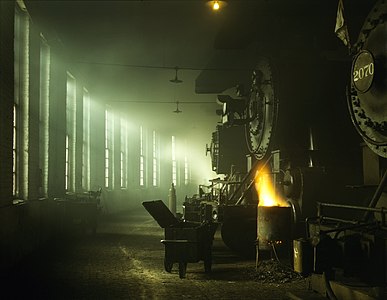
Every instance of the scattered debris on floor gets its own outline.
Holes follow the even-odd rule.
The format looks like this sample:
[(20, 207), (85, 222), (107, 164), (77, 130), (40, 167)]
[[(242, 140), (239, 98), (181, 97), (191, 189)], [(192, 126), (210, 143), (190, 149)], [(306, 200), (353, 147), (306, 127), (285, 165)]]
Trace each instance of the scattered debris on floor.
[(291, 282), (297, 280), (303, 280), (304, 278), (299, 274), (292, 270), (291, 267), (281, 263), (273, 259), (271, 260), (264, 260), (259, 262), (256, 270), (249, 270), (249, 276), (252, 280), (259, 281), (266, 283), (284, 283)]

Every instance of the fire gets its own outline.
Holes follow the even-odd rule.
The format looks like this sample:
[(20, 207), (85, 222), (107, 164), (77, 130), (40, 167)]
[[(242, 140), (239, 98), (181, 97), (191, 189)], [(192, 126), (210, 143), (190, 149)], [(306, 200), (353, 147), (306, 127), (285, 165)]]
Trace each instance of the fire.
[(266, 170), (256, 171), (255, 180), (255, 187), (258, 194), (258, 200), (259, 198), (258, 206), (278, 206), (285, 207), (289, 206), (287, 202), (282, 198), (278, 192), (276, 192), (275, 187), (272, 180), (272, 174)]

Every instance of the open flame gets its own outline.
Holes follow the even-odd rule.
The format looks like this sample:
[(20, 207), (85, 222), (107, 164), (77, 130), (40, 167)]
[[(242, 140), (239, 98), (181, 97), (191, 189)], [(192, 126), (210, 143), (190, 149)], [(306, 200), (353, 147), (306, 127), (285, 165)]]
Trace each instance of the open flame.
[(286, 207), (290, 205), (284, 200), (281, 196), (275, 189), (272, 178), (272, 174), (265, 169), (257, 171), (255, 177), (255, 187), (258, 194), (258, 206), (277, 206)]

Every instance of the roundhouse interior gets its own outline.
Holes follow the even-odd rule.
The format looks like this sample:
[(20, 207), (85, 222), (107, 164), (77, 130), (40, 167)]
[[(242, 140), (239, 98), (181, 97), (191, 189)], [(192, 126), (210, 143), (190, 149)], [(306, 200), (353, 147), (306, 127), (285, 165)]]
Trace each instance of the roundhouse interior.
[[(178, 263), (180, 279), (190, 281), (186, 263), (203, 259), (206, 274), (216, 267), (217, 257), (212, 240), (220, 234), (225, 245), (238, 256), (253, 262), (256, 267), (264, 260), (286, 261), (292, 270), (307, 280), (314, 296), (332, 299), (385, 299), (387, 279), (387, 227), (386, 223), (387, 191), (387, 136), (386, 27), (387, 3), (383, 0), (292, 0), (166, 1), (162, 0), (80, 1), (0, 0), (0, 193), (0, 271), (6, 275), (56, 238), (69, 235), (81, 227), (86, 236), (97, 237), (105, 220), (124, 215), (129, 217), (144, 213), (165, 229), (165, 260), (159, 271), (170, 273), (173, 263)], [(356, 278), (356, 292), (353, 284), (341, 284), (341, 278)], [(193, 259), (185, 253), (192, 251), (192, 244), (201, 246)], [(265, 204), (267, 193), (275, 198), (273, 204)], [(173, 223), (159, 224), (166, 214)], [(245, 299), (231, 294), (220, 299)], [(288, 293), (290, 299), (312, 299), (298, 296)], [(201, 237), (192, 242), (191, 232)], [(165, 297), (147, 294), (146, 298)], [(69, 298), (83, 298), (77, 294)]]

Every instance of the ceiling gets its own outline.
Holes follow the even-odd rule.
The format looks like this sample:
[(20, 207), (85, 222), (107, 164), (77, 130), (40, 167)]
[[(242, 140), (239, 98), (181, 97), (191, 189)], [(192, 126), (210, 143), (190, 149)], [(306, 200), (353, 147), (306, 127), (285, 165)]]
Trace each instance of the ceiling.
[[(210, 140), (210, 132), (214, 130), (219, 117), (214, 112), (219, 108), (213, 95), (195, 93), (195, 80), (213, 55), (215, 37), (224, 20), (222, 12), (214, 13), (205, 5), (205, 1), (103, 1), (45, 1), (25, 0), (27, 8), (35, 25), (42, 31), (49, 44), (61, 44), (69, 64), (76, 74), (80, 74), (95, 100), (108, 103), (129, 114), (131, 118), (152, 119), (156, 126), (167, 124), (181, 129), (185, 122), (188, 129), (196, 130), (200, 128), (206, 128), (205, 139)], [(179, 67), (177, 75), (183, 82), (178, 84), (170, 82), (176, 75), (175, 67)], [(177, 100), (183, 113), (173, 114)], [(166, 118), (175, 118), (176, 123), (162, 122)]]
[[(313, 47), (317, 51), (344, 49), (333, 33), (338, 0), (295, 0), (291, 1), (275, 0), (230, 0), (224, 10), (214, 12), (206, 5), (204, 0), (186, 0), (164, 1), (160, 0), (94, 1), (52, 1), (24, 0), (35, 26), (39, 26), (50, 44), (60, 43), (65, 50), (66, 58), (74, 70), (84, 78), (87, 86), (96, 99), (131, 113), (131, 118), (149, 116), (157, 124), (162, 123), (181, 128), (204, 129), (207, 141), (220, 118), (214, 112), (221, 107), (215, 103), (215, 95), (235, 86), (240, 78), (248, 78), (253, 67), (254, 58), (260, 51), (273, 52), (285, 51), (290, 47)], [(179, 67), (177, 77), (184, 82), (177, 84), (169, 82), (175, 77), (175, 67)], [(178, 100), (183, 114), (172, 114)], [(175, 123), (162, 122), (171, 117), (180, 119)], [(316, 36), (322, 37), (316, 42)]]

